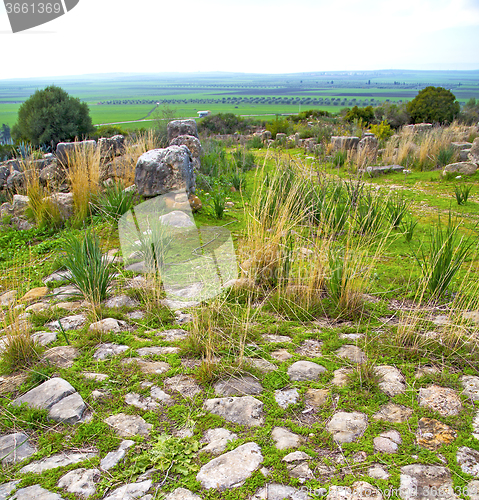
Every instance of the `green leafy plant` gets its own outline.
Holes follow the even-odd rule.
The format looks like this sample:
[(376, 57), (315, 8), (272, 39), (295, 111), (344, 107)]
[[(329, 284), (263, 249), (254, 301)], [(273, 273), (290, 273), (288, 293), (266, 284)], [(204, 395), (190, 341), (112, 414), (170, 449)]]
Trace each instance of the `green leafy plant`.
[(443, 227), (440, 220), (429, 233), (430, 245), (429, 251), (425, 252), (422, 247), (419, 255), (414, 254), (426, 281), (427, 287), (434, 298), (440, 298), (447, 289), (456, 274), (469, 255), (474, 241), (471, 237), (459, 236), (459, 225), (454, 223), (450, 213), (447, 226)]
[(376, 136), (378, 140), (386, 140), (390, 138), (393, 134), (393, 132), (389, 123), (385, 120), (384, 120), (379, 124), (374, 124), (370, 126), (370, 131)]
[(230, 179), (231, 183), (234, 188), (238, 191), (242, 191), (245, 189), (246, 185), (246, 178), (244, 174), (238, 171), (235, 171), (231, 174)]
[(418, 223), (418, 221), (411, 217), (408, 218), (402, 221), (401, 225), (403, 232), (405, 238), (407, 242), (411, 242), (414, 234), (414, 231)]
[(347, 158), (347, 151), (343, 150), (339, 150), (334, 154), (333, 159), (333, 165), (336, 167), (342, 167), (345, 165)]
[(134, 205), (136, 198), (135, 192), (131, 190), (125, 191), (123, 182), (120, 180), (107, 186), (102, 193), (97, 196), (93, 204), (97, 212), (115, 221), (118, 221), (120, 217), (129, 211)]
[(64, 247), (65, 255), (63, 259), (63, 264), (71, 273), (73, 281), (84, 297), (87, 301), (96, 306), (107, 297), (107, 291), (113, 279), (113, 270), (112, 263), (108, 262), (107, 256), (102, 253), (98, 236), (87, 230), (81, 239), (73, 236), (67, 236)]
[(453, 148), (452, 147), (449, 147), (445, 148), (441, 148), (438, 153), (437, 156), (437, 162), (439, 166), (443, 167), (453, 162), (455, 156), (455, 152)]
[(472, 185), (462, 184), (454, 185), (455, 197), (458, 205), (464, 205), (467, 203), (470, 193), (472, 189)]
[(208, 201), (208, 203), (212, 213), (212, 215), (218, 219), (222, 219), (224, 215), (226, 200), (226, 195), (224, 191), (220, 186), (216, 186), (210, 194)]
[(389, 220), (392, 226), (396, 229), (400, 228), (401, 223), (409, 208), (409, 203), (401, 194), (397, 194), (388, 198), (386, 206), (388, 211)]
[(173, 242), (173, 237), (171, 227), (161, 223), (160, 221), (155, 221), (155, 223), (151, 225), (147, 231), (139, 232), (138, 248), (138, 252), (145, 263), (145, 267), (151, 271), (159, 272), (164, 265), (168, 254), (170, 252)]

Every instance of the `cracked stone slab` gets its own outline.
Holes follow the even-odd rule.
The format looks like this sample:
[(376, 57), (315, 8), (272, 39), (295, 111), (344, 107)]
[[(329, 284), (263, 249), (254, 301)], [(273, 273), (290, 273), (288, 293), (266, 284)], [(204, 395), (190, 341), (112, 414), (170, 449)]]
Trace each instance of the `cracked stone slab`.
[(347, 344), (342, 346), (337, 350), (335, 354), (339, 357), (343, 359), (347, 359), (353, 363), (357, 363), (361, 364), (367, 362), (367, 357), (365, 353), (361, 349), (354, 345)]
[(29, 443), (27, 434), (18, 432), (0, 437), (0, 460), (2, 465), (18, 463), (30, 457), (37, 451), (35, 447)]
[(100, 466), (102, 470), (108, 470), (114, 467), (126, 456), (127, 450), (135, 444), (135, 442), (131, 440), (123, 440), (119, 447), (116, 451), (110, 452), (100, 461)]
[(349, 412), (339, 412), (335, 414), (325, 428), (333, 435), (333, 439), (340, 443), (349, 443), (357, 440), (365, 431), (368, 425), (367, 415), (357, 412), (347, 413)]
[(151, 386), (150, 394), (153, 399), (158, 402), (162, 404), (166, 404), (168, 405), (173, 403), (174, 401), (172, 397), (157, 386)]
[(79, 468), (71, 471), (61, 477), (58, 483), (58, 487), (64, 488), (69, 492), (80, 496), (86, 498), (90, 497), (96, 493), (96, 484), (100, 478), (100, 471), (97, 469), (91, 469)]
[(263, 412), (263, 403), (252, 396), (244, 396), (240, 397), (216, 398), (206, 400), (203, 406), (204, 410), (221, 417), (228, 421), (248, 426), (258, 426), (263, 425), (264, 421)]
[(479, 478), (479, 451), (464, 446), (459, 448), (457, 452), (457, 462), (463, 472), (474, 476)]
[(213, 429), (209, 429), (205, 432), (204, 439), (208, 444), (200, 450), (203, 452), (207, 452), (215, 454), (223, 453), (227, 446), (228, 442), (232, 441), (238, 438), (237, 434), (233, 433), (225, 428), (215, 428)]
[(479, 377), (475, 376), (464, 376), (461, 378), (461, 382), (464, 388), (463, 394), (469, 398), (474, 401), (479, 401)]
[(442, 500), (460, 500), (454, 493), (450, 471), (446, 467), (417, 464), (401, 467), (400, 482), (400, 495), (403, 500), (436, 500), (439, 498)]
[(419, 389), (419, 402), (420, 406), (425, 406), (437, 412), (443, 416), (450, 416), (459, 414), (462, 409), (461, 399), (453, 389), (441, 387), (436, 385), (432, 385), (428, 387)]
[(320, 374), (324, 373), (328, 370), (322, 366), (316, 363), (309, 361), (297, 361), (290, 366), (287, 371), (288, 375), (292, 381), (303, 381), (316, 380)]
[(44, 471), (67, 466), (85, 461), (96, 457), (97, 453), (90, 452), (92, 453), (60, 453), (31, 463), (21, 469), (20, 472), (22, 474), (30, 472), (37, 474), (41, 474)]
[(393, 453), (397, 453), (398, 447), (402, 442), (399, 432), (395, 430), (391, 430), (381, 434), (373, 440), (374, 447), (374, 451), (376, 452), (392, 454)]
[(124, 321), (119, 320), (112, 318), (105, 318), (101, 320), (93, 323), (89, 327), (89, 331), (96, 331), (106, 333), (119, 333), (128, 329), (128, 324)]
[(404, 393), (406, 389), (406, 385), (404, 377), (401, 373), (396, 367), (387, 365), (382, 365), (374, 368), (374, 371), (377, 376), (379, 376), (379, 388), (387, 395), (391, 397)]
[(122, 360), (122, 364), (127, 365), (132, 363), (136, 363), (139, 367), (142, 373), (147, 375), (154, 374), (158, 375), (167, 372), (171, 368), (169, 364), (165, 362), (159, 361), (155, 361), (145, 360), (141, 358), (126, 358)]
[(113, 356), (115, 356), (123, 353), (129, 349), (129, 346), (110, 343), (105, 343), (99, 345), (93, 356), (94, 360), (103, 360)]
[(318, 408), (324, 406), (328, 402), (329, 396), (329, 391), (325, 389), (317, 389), (311, 388), (306, 391), (305, 396), (305, 402), (314, 408)]
[(277, 449), (282, 450), (292, 448), (296, 448), (300, 446), (305, 442), (304, 438), (292, 432), (285, 428), (281, 427), (275, 427), (272, 431), (271, 436), (274, 442)]
[(197, 474), (196, 479), (201, 482), (202, 486), (207, 489), (213, 488), (222, 490), (239, 487), (251, 476), (254, 471), (258, 469), (263, 460), (260, 447), (255, 442), (250, 442), (242, 445), (234, 450), (224, 454), (212, 460), (203, 466)]
[(51, 492), (43, 488), (39, 485), (35, 485), (17, 490), (16, 493), (8, 500), (63, 500), (61, 496), (56, 493)]
[(314, 479), (313, 473), (309, 467), (308, 463), (302, 463), (298, 464), (291, 464), (287, 466), (291, 477), (300, 479), (298, 481), (302, 483), (306, 480)]
[(152, 482), (151, 480), (147, 480), (125, 485), (120, 487), (116, 489), (110, 494), (103, 499), (105, 500), (133, 500), (139, 498), (143, 498), (146, 492), (151, 488)]
[(300, 451), (296, 451), (290, 453), (284, 457), (283, 457), (282, 461), (289, 463), (301, 461), (310, 460), (313, 458), (304, 452)]
[(50, 409), (53, 405), (57, 403), (62, 399), (76, 392), (72, 385), (62, 378), (56, 377), (45, 382), (16, 399), (11, 403), (16, 406), (19, 406), (23, 403), (42, 409)]
[(250, 376), (243, 376), (241, 377), (233, 377), (216, 382), (214, 385), (215, 394), (219, 396), (251, 395), (260, 394), (263, 390), (263, 388), (259, 382), (254, 378)]
[(383, 420), (392, 423), (403, 423), (407, 421), (412, 416), (413, 410), (410, 408), (390, 402), (383, 406), (377, 413), (373, 415), (373, 420)]
[(285, 389), (275, 390), (274, 395), (275, 400), (278, 405), (282, 408), (286, 409), (290, 404), (296, 404), (299, 400), (300, 396), (298, 390), (295, 388), (291, 389)]
[(137, 307), (141, 304), (138, 301), (126, 295), (119, 295), (108, 299), (105, 303), (105, 307), (112, 309), (123, 308), (121, 307), (133, 308)]
[(46, 346), (56, 341), (57, 339), (57, 333), (55, 332), (38, 332), (32, 335), (32, 339), (38, 344), (42, 346)]
[(114, 429), (120, 437), (129, 437), (137, 435), (148, 436), (153, 426), (145, 421), (144, 419), (136, 415), (128, 415), (120, 412), (119, 414), (113, 415), (105, 419), (104, 422)]

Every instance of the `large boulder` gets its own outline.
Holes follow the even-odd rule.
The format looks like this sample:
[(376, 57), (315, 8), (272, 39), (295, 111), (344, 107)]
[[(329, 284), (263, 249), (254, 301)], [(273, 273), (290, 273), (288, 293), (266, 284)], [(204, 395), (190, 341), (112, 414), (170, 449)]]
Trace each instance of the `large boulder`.
[(56, 161), (54, 161), (49, 165), (42, 169), (39, 175), (40, 182), (43, 186), (47, 186), (51, 188), (58, 188), (61, 184), (65, 182), (66, 178), (66, 173), (65, 168)]
[(56, 155), (58, 159), (64, 166), (68, 167), (69, 161), (69, 156), (73, 155), (76, 152), (92, 152), (96, 150), (97, 144), (95, 140), (86, 140), (88, 141), (66, 142), (62, 142), (57, 145), (56, 150)]
[(479, 164), (479, 137), (477, 138), (476, 138), (472, 144), (468, 157), (469, 160), (474, 163)]
[(202, 152), (201, 144), (198, 138), (190, 135), (182, 135), (176, 137), (170, 142), (170, 146), (175, 145), (179, 146), (184, 145), (188, 148), (191, 154), (193, 165), (195, 172), (198, 172), (201, 166), (200, 159)]
[(10, 174), (10, 168), (4, 165), (0, 166), (0, 189), (2, 189), (5, 187), (6, 187), (7, 180)]
[(356, 150), (360, 141), (359, 137), (351, 136), (331, 136), (331, 142), (334, 151), (343, 150)]
[(193, 119), (186, 120), (175, 120), (168, 123), (167, 128), (168, 143), (170, 144), (172, 140), (179, 136), (186, 135), (193, 136), (198, 138), (198, 134), (196, 121)]
[(58, 192), (51, 195), (47, 198), (58, 210), (62, 220), (64, 221), (71, 218), (73, 215), (74, 208), (73, 193), (64, 193)]
[(169, 192), (184, 189), (189, 193), (195, 192), (195, 176), (192, 159), (189, 149), (184, 145), (178, 146), (174, 145), (163, 149), (156, 149), (148, 151), (140, 156), (137, 162), (135, 173), (135, 182), (139, 196), (152, 197), (168, 193)]
[(445, 166), (443, 172), (443, 176), (445, 176), (449, 173), (456, 173), (459, 175), (473, 175), (476, 171), (478, 167), (477, 163), (467, 162), (459, 162), (451, 164)]
[(12, 191), (16, 191), (23, 190), (26, 184), (26, 177), (24, 172), (20, 172), (15, 170), (11, 172), (6, 181), (6, 186), (8, 190)]
[(100, 150), (100, 154), (101, 158), (110, 160), (117, 156), (119, 156), (125, 152), (125, 137), (122, 135), (116, 135), (109, 138), (100, 138), (98, 142), (98, 146)]

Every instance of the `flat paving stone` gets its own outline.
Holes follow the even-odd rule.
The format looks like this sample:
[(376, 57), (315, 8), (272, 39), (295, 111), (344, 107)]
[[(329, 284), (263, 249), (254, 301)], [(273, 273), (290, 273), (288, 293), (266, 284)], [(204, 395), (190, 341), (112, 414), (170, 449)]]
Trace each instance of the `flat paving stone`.
[(56, 493), (51, 492), (43, 488), (39, 485), (34, 485), (28, 487), (17, 490), (15, 494), (11, 497), (11, 500), (62, 500), (62, 497)]
[(184, 488), (177, 488), (177, 489), (170, 493), (166, 495), (165, 500), (201, 500), (201, 497)]
[(38, 450), (27, 440), (29, 439), (27, 435), (21, 432), (11, 433), (0, 437), (0, 460), (2, 465), (19, 463), (33, 455)]
[(145, 411), (149, 411), (154, 410), (160, 407), (160, 404), (150, 397), (145, 397), (140, 395), (136, 393), (127, 393), (124, 398), (126, 404), (140, 409)]
[(309, 361), (297, 361), (290, 366), (287, 371), (287, 372), (291, 381), (305, 381), (316, 380), (320, 374), (324, 373), (328, 370), (322, 366), (316, 363)]
[(168, 330), (162, 331), (157, 333), (157, 335), (161, 337), (166, 341), (172, 342), (185, 340), (188, 336), (188, 332), (182, 329), (170, 329)]
[(170, 354), (175, 354), (179, 353), (180, 349), (181, 348), (169, 346), (153, 346), (151, 347), (145, 347), (137, 349), (138, 355), (142, 357), (147, 356), (161, 355)]
[(410, 417), (412, 416), (413, 410), (410, 408), (390, 402), (380, 408), (378, 412), (374, 414), (372, 418), (375, 420), (381, 420), (386, 421), (392, 423), (403, 423), (409, 420)]
[(50, 329), (54, 331), (61, 331), (62, 327), (65, 331), (72, 330), (77, 330), (83, 327), (86, 323), (86, 318), (83, 314), (74, 315), (68, 316), (52, 322), (46, 324), (45, 326)]
[(270, 334), (265, 334), (261, 336), (264, 342), (269, 343), (288, 343), (293, 341), (290, 337), (282, 335)]
[(251, 498), (251, 500), (310, 500), (312, 497), (305, 491), (286, 485), (275, 483), (269, 483), (263, 487), (256, 491), (256, 492)]
[(183, 397), (187, 398), (191, 398), (200, 393), (202, 389), (194, 379), (185, 375), (178, 375), (164, 379), (164, 383), (165, 387), (167, 390), (179, 392)]
[(364, 481), (356, 481), (351, 487), (345, 486), (332, 485), (329, 487), (329, 491), (326, 497), (326, 500), (382, 500), (383, 497), (379, 489)]
[(240, 397), (215, 398), (206, 400), (203, 406), (204, 410), (219, 416), (230, 422), (248, 426), (258, 426), (263, 425), (264, 421), (263, 412), (263, 403), (252, 396), (244, 396)]
[(202, 486), (207, 489), (215, 488), (221, 491), (230, 488), (235, 488), (241, 486), (263, 462), (263, 458), (260, 447), (255, 442), (251, 442), (242, 445), (237, 448), (214, 459), (202, 466), (196, 477), (197, 481), (201, 482)]
[(84, 498), (88, 498), (96, 493), (96, 484), (100, 479), (101, 472), (97, 469), (89, 469), (81, 468), (73, 470), (62, 476), (58, 482), (58, 487), (66, 489), (70, 493), (78, 495)]
[(367, 357), (365, 353), (361, 349), (354, 345), (347, 344), (342, 346), (337, 350), (335, 354), (339, 357), (343, 359), (347, 359), (353, 363), (359, 363), (359, 364), (367, 362)]
[(108, 380), (109, 376), (105, 374), (92, 372), (84, 372), (83, 371), (82, 376), (90, 380), (94, 380), (98, 382), (102, 382)]
[(322, 356), (322, 352), (321, 348), (322, 346), (322, 342), (312, 339), (307, 339), (296, 349), (296, 353), (309, 358), (320, 357)]
[(74, 361), (80, 354), (79, 350), (71, 346), (58, 346), (47, 350), (44, 354), (42, 358), (43, 361), (46, 361), (60, 368), (69, 368), (73, 365)]
[(376, 453), (386, 453), (390, 454), (393, 453), (397, 453), (399, 445), (403, 442), (398, 431), (392, 430), (381, 434), (373, 440), (374, 449)]
[(333, 434), (333, 439), (340, 443), (349, 443), (357, 440), (365, 431), (368, 425), (367, 415), (357, 412), (339, 412), (334, 414), (330, 422), (326, 425), (326, 429)]
[(286, 361), (294, 356), (286, 349), (284, 348), (273, 351), (273, 352), (270, 353), (271, 357), (272, 357), (278, 361), (282, 361), (280, 362)]
[(300, 446), (305, 442), (304, 438), (294, 433), (283, 427), (275, 427), (272, 431), (271, 436), (274, 442), (277, 449), (282, 450), (292, 448), (296, 448)]
[(432, 451), (436, 451), (440, 446), (450, 444), (455, 440), (457, 433), (451, 428), (445, 424), (437, 420), (423, 417), (419, 420), (416, 435), (416, 441), (418, 445), (423, 447)]
[(208, 444), (200, 450), (203, 452), (207, 452), (215, 454), (223, 453), (227, 446), (229, 442), (234, 440), (238, 438), (237, 434), (233, 433), (225, 428), (216, 428), (212, 429), (208, 429), (205, 433), (204, 437), (204, 441)]
[(333, 378), (331, 381), (332, 384), (338, 387), (345, 387), (349, 382), (349, 376), (353, 373), (353, 369), (349, 368), (342, 368), (335, 370), (333, 373)]
[(94, 359), (98, 361), (104, 360), (110, 357), (118, 355), (123, 353), (129, 349), (129, 346), (110, 343), (105, 343), (99, 345), (93, 356)]
[(329, 398), (329, 391), (325, 389), (317, 389), (311, 388), (306, 391), (305, 396), (305, 403), (310, 406), (314, 408), (319, 408), (323, 406), (328, 402)]
[(296, 451), (290, 453), (284, 457), (283, 457), (282, 461), (287, 463), (291, 463), (293, 462), (310, 460), (313, 458), (304, 452), (300, 451)]
[(105, 497), (104, 496), (104, 500), (131, 500), (139, 498), (144, 498), (145, 493), (151, 488), (152, 484), (152, 480), (146, 480), (121, 486)]
[(396, 367), (387, 365), (381, 365), (374, 368), (374, 372), (379, 378), (379, 388), (387, 395), (391, 397), (404, 393), (406, 389), (406, 385), (404, 377), (401, 373)]
[(419, 388), (419, 402), (420, 406), (425, 406), (437, 412), (441, 415), (445, 417), (459, 414), (462, 409), (461, 399), (453, 389), (441, 387), (436, 385), (432, 385), (425, 388)]
[(475, 376), (464, 376), (461, 378), (461, 382), (464, 388), (463, 394), (469, 398), (474, 401), (479, 401), (479, 377)]
[(479, 410), (478, 410), (473, 420), (472, 424), (473, 430), (473, 434), (472, 434), (474, 438), (479, 440)]
[(442, 500), (458, 500), (458, 497), (454, 494), (453, 485), (450, 472), (446, 467), (417, 464), (401, 467), (400, 482), (400, 497), (404, 500), (437, 500), (439, 497)]
[(129, 437), (137, 435), (144, 436), (148, 436), (153, 428), (152, 424), (147, 423), (144, 419), (136, 415), (128, 415), (120, 412), (119, 414), (113, 415), (105, 419), (104, 422), (114, 429), (117, 434), (122, 437)]
[(128, 330), (128, 324), (124, 321), (118, 320), (114, 318), (105, 318), (93, 323), (89, 327), (89, 331), (96, 331), (106, 333), (119, 333), (123, 331)]
[(170, 370), (170, 366), (167, 362), (149, 360), (145, 360), (141, 358), (124, 358), (121, 363), (127, 365), (132, 363), (136, 363), (139, 367), (141, 372), (146, 375), (156, 374), (157, 375), (162, 374)]
[(469, 482), (467, 486), (466, 493), (470, 498), (470, 500), (479, 500), (479, 482), (478, 480), (474, 480), (470, 482)]
[(259, 382), (254, 378), (250, 376), (244, 376), (240, 377), (233, 377), (216, 382), (213, 386), (216, 395), (221, 396), (250, 395), (255, 395), (260, 394), (263, 390), (263, 388)]
[(479, 451), (463, 446), (458, 449), (457, 454), (457, 462), (463, 472), (479, 478)]
[(21, 469), (19, 473), (24, 474), (30, 472), (37, 474), (40, 474), (47, 470), (55, 469), (56, 468), (69, 466), (78, 463), (97, 457), (97, 453), (89, 452), (91, 453), (62, 453), (50, 456), (34, 462), (32, 462)]
[(114, 467), (125, 457), (128, 450), (130, 448), (136, 443), (131, 440), (123, 440), (119, 447), (116, 451), (110, 452), (100, 461), (100, 466), (102, 470), (108, 470)]
[(17, 481), (12, 481), (0, 485), (0, 500), (7, 500), (7, 499), (15, 489), (20, 482), (20, 480), (15, 480)]
[(32, 335), (32, 339), (38, 344), (42, 346), (46, 346), (56, 341), (57, 339), (57, 333), (55, 332), (38, 332)]
[(286, 409), (290, 404), (296, 404), (299, 400), (300, 396), (298, 390), (295, 388), (291, 389), (284, 389), (276, 390), (274, 394), (275, 400), (278, 405), (282, 408)]
[(104, 304), (107, 308), (116, 309), (125, 307), (128, 308), (135, 308), (140, 306), (140, 302), (126, 295), (120, 295), (111, 298), (107, 300)]
[(245, 361), (250, 365), (258, 370), (262, 373), (269, 373), (278, 369), (278, 367), (272, 363), (264, 359), (258, 358), (245, 358)]

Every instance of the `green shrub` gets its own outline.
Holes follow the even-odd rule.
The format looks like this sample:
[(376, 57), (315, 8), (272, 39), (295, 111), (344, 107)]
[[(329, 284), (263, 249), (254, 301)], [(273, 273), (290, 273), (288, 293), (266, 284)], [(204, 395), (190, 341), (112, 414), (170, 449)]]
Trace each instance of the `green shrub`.
[(472, 185), (462, 184), (458, 184), (460, 185), (455, 185), (455, 197), (458, 205), (464, 205), (468, 202), (469, 195), (472, 189)]
[(437, 162), (439, 166), (443, 167), (453, 162), (455, 156), (455, 152), (453, 148), (451, 147), (446, 147), (448, 148), (443, 148), (438, 152), (437, 157)]
[(212, 215), (218, 219), (222, 219), (224, 215), (226, 200), (226, 195), (224, 191), (221, 186), (216, 186), (210, 194), (210, 196), (208, 200), (208, 204), (210, 208)]
[(253, 153), (242, 148), (238, 148), (232, 152), (232, 156), (237, 170), (243, 171), (244, 172), (253, 169), (255, 166), (255, 157)]
[(393, 135), (393, 130), (392, 132), (391, 127), (388, 122), (384, 120), (379, 124), (372, 124), (370, 127), (370, 131), (376, 136), (378, 140), (383, 141), (387, 140), (388, 139)]
[(128, 136), (128, 131), (122, 128), (118, 125), (101, 125), (103, 126), (96, 127), (94, 132), (90, 135), (91, 139), (97, 140), (101, 138), (108, 138), (112, 137), (116, 135), (121, 135)]
[(288, 134), (290, 130), (290, 124), (286, 118), (276, 115), (275, 119), (266, 125), (266, 129), (272, 133), (272, 139), (276, 139), (276, 135), (279, 133), (283, 133)]

